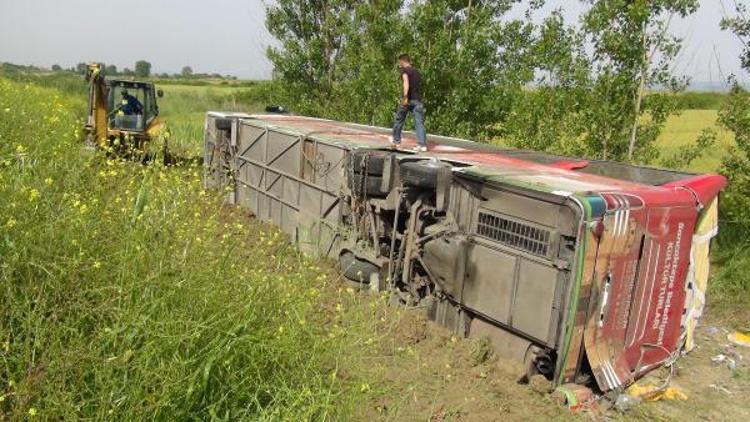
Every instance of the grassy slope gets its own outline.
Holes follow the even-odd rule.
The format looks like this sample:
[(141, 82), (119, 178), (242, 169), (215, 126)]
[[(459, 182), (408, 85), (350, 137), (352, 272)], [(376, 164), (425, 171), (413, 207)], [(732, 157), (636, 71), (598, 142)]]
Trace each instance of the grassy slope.
[(304, 321), (327, 320), (317, 312), (317, 298), (327, 279), (321, 269), (292, 250), (275, 231), (245, 226), (237, 218), (220, 219), (220, 200), (201, 188), (200, 169), (167, 169), (106, 160), (80, 150), (79, 122), (72, 111), (84, 105), (76, 98), (62, 99), (54, 91), (0, 81), (0, 155), (2, 162), (0, 193), (0, 246), (1, 266), (0, 341), (4, 346), (0, 368), (0, 414), (11, 416), (39, 413), (49, 417), (105, 417), (114, 414), (135, 418), (150, 416), (206, 417), (210, 415), (303, 418), (343, 412), (334, 403), (345, 390), (330, 377), (344, 343), (323, 334), (324, 324), (307, 326)]

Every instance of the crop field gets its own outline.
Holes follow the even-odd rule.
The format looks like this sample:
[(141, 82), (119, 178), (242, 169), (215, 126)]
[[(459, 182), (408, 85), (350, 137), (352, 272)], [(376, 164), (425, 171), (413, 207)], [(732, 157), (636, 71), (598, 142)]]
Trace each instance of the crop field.
[(202, 146), (203, 121), (207, 110), (218, 110), (252, 112), (261, 112), (265, 105), (262, 101), (261, 93), (257, 87), (238, 87), (218, 85), (204, 86), (174, 85), (161, 85), (165, 95), (160, 103), (161, 114), (169, 123), (171, 132), (175, 141), (175, 149), (191, 154), (198, 154)]
[(682, 114), (669, 119), (658, 141), (663, 155), (670, 156), (674, 154), (686, 145), (695, 141), (702, 131), (707, 129), (712, 130), (716, 133), (716, 142), (713, 148), (705, 151), (703, 155), (695, 160), (687, 170), (702, 172), (717, 171), (723, 158), (728, 152), (734, 141), (731, 134), (717, 126), (717, 110), (707, 109), (689, 109), (682, 112)]
[[(296, 252), (280, 232), (249, 217), (242, 210), (222, 206), (221, 193), (203, 190), (200, 167), (165, 167), (156, 162), (146, 166), (107, 158), (81, 147), (85, 95), (70, 84), (12, 81), (0, 77), (0, 414), (0, 419), (91, 419), (432, 420), (560, 419), (572, 416), (549, 398), (517, 383), (514, 370), (491, 355), (484, 342), (459, 339), (425, 321), (420, 311), (388, 306), (387, 297), (362, 293), (347, 286), (329, 263), (313, 260)], [(750, 419), (740, 392), (750, 392), (750, 375), (711, 365), (710, 357), (721, 350), (721, 336), (705, 334), (700, 350), (680, 361), (675, 382), (691, 397), (689, 402), (646, 403), (627, 415), (607, 414), (610, 418), (677, 419), (703, 414), (710, 419)], [(210, 109), (261, 111), (265, 99), (259, 87), (163, 85), (165, 96), (159, 104), (179, 151), (195, 154), (201, 149), (204, 112)], [(715, 110), (690, 110), (672, 121), (660, 141), (665, 150), (679, 150), (680, 143), (715, 123)], [(721, 132), (719, 146), (694, 165), (697, 170), (714, 169), (733, 140)], [(730, 328), (739, 323), (722, 314), (710, 315), (705, 323)], [(709, 385), (740, 393), (731, 397)], [(572, 415), (583, 419), (605, 415)]]

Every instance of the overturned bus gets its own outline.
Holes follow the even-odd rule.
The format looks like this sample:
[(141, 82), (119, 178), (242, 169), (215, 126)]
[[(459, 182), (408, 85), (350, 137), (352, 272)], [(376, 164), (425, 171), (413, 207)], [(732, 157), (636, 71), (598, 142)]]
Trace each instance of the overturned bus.
[[(367, 288), (390, 291), (402, 304), (427, 306), (429, 318), (463, 336), (487, 337), (498, 355), (522, 362), (526, 377), (542, 374), (555, 384), (581, 383), (603, 392), (621, 389), (654, 368), (668, 364), (693, 347), (694, 330), (704, 306), (709, 267), (709, 242), (717, 231), (717, 197), (726, 182), (722, 175), (698, 175), (605, 161), (584, 160), (522, 150), (500, 148), (448, 137), (428, 136), (430, 152), (418, 154), (389, 148), (387, 129), (297, 116), (208, 112), (205, 124), (205, 185), (230, 191), (227, 200), (280, 227), (304, 251), (337, 259), (345, 276)], [(405, 136), (404, 145), (415, 144), (414, 137)]]

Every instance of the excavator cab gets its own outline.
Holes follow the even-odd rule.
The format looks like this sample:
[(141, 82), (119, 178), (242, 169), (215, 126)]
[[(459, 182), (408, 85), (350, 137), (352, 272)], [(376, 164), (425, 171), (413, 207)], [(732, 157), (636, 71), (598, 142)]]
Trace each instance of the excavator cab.
[(165, 132), (166, 124), (158, 117), (159, 111), (156, 98), (163, 96), (161, 89), (157, 91), (153, 83), (141, 81), (106, 79), (99, 64), (93, 63), (88, 66), (86, 78), (89, 83), (89, 95), (85, 131), (88, 143), (113, 152), (117, 151), (137, 157), (146, 151), (150, 142)]
[(135, 132), (143, 132), (158, 115), (159, 110), (156, 100), (157, 93), (152, 83), (118, 80), (112, 80), (107, 83), (107, 99), (108, 125), (110, 129)]

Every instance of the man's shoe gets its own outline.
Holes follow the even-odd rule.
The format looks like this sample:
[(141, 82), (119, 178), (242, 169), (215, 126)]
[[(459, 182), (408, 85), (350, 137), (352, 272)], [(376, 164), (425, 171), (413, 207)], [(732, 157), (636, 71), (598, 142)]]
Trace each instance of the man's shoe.
[(414, 152), (421, 153), (426, 152), (428, 151), (428, 147), (419, 145), (414, 148)]
[(389, 135), (388, 140), (391, 146), (391, 148), (397, 149), (400, 148), (400, 142), (396, 142), (393, 137), (394, 136), (390, 136)]

